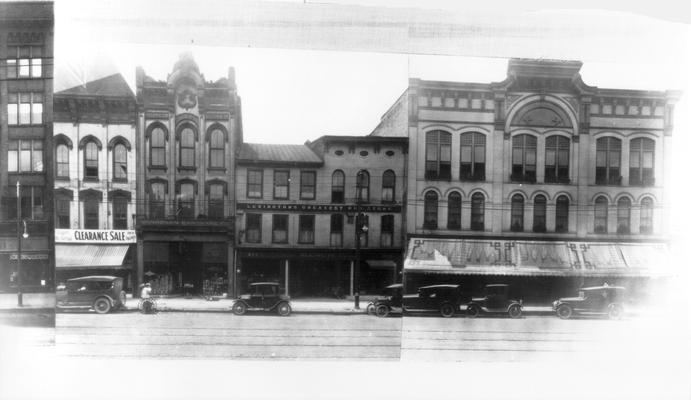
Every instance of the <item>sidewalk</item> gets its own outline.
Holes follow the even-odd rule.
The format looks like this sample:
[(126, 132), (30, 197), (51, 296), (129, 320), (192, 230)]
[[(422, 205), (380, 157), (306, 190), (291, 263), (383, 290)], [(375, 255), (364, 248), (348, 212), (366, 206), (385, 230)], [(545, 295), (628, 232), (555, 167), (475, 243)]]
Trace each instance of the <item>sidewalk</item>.
[(0, 311), (8, 311), (10, 310), (14, 311), (23, 310), (36, 310), (55, 309), (55, 293), (23, 293), (23, 306), (19, 307), (17, 303), (17, 293), (0, 293)]

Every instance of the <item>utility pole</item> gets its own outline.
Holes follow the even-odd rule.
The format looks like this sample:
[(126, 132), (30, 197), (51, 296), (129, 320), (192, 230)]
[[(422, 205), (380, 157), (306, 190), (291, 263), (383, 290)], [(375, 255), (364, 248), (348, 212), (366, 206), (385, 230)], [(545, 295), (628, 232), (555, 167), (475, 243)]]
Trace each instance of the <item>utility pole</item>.
[(21, 198), (20, 194), (21, 190), (21, 186), (18, 178), (16, 185), (17, 195), (17, 200), (16, 204), (17, 210), (17, 221), (16, 225), (17, 241), (17, 303), (19, 307), (23, 306), (22, 281), (22, 270), (21, 266), (22, 262), (22, 232), (21, 234), (22, 226), (22, 221)]
[(360, 278), (361, 248), (360, 244), (361, 226), (360, 226), (362, 222), (360, 205), (361, 201), (361, 174), (359, 171), (356, 176), (356, 211), (355, 228), (356, 250), (356, 261), (353, 279), (354, 283), (354, 308), (359, 310), (359, 294)]

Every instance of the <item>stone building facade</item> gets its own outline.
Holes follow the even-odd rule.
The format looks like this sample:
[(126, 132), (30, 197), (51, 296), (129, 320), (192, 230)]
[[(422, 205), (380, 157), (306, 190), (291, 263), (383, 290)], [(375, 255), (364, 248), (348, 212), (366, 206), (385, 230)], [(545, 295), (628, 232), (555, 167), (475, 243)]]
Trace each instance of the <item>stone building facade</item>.
[[(50, 291), (54, 289), (53, 222), (52, 190), (53, 186), (52, 119), (53, 101), (53, 2), (2, 2), (0, 8), (0, 291), (17, 291), (20, 273), (23, 291)], [(21, 247), (21, 258), (18, 253)]]

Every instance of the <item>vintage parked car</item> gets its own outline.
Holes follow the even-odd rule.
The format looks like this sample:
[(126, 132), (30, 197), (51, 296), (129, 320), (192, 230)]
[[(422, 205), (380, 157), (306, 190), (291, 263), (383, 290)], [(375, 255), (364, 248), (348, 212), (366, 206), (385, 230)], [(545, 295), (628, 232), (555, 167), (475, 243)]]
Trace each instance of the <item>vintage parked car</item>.
[(460, 285), (452, 284), (443, 284), (439, 285), (435, 285), (420, 287), (416, 294), (403, 295), (403, 310), (406, 312), (439, 312), (442, 316), (447, 318), (455, 315), (460, 309), (460, 305), (464, 304), (470, 300), (469, 296), (465, 294)]
[(467, 316), (473, 318), (478, 316), (482, 313), (505, 313), (512, 318), (519, 318), (522, 314), (522, 300), (512, 299), (510, 295), (510, 286), (505, 284), (489, 284), (485, 286), (485, 292), (483, 297), (474, 298), (467, 304), (466, 313)]
[(86, 276), (67, 280), (66, 284), (58, 286), (56, 290), (56, 307), (59, 309), (93, 308), (97, 313), (102, 314), (124, 307), (126, 302), (126, 295), (123, 289), (123, 278), (111, 276)]
[(393, 284), (388, 286), (384, 289), (385, 295), (377, 298), (368, 304), (367, 308), (368, 314), (375, 314), (380, 317), (386, 317), (394, 309), (398, 310), (402, 308), (402, 299), (403, 285), (399, 283), (397, 284)]
[(279, 294), (280, 290), (280, 283), (272, 282), (258, 282), (250, 284), (250, 293), (241, 295), (235, 302), (232, 308), (235, 315), (244, 315), (248, 310), (253, 311), (274, 311), (283, 316), (288, 316), (292, 310), (289, 296)]
[(602, 286), (582, 288), (578, 293), (578, 297), (565, 298), (561, 298), (553, 302), (553, 309), (560, 318), (567, 319), (576, 314), (584, 313), (591, 314), (605, 314), (611, 319), (618, 319), (622, 317), (624, 310), (623, 306), (625, 289), (624, 287), (612, 286), (606, 284)]

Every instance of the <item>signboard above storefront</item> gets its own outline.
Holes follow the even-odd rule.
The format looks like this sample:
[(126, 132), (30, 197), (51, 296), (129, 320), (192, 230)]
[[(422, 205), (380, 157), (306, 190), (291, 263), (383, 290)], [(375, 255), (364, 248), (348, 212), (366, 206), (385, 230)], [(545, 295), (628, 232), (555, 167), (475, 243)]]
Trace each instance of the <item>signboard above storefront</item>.
[(72, 229), (55, 229), (55, 243), (92, 243), (113, 244), (136, 243), (136, 231), (132, 230), (94, 230)]
[[(295, 204), (291, 203), (287, 204), (275, 203), (268, 204), (246, 203), (238, 203), (236, 207), (240, 210), (247, 210), (252, 211), (256, 210), (267, 211), (286, 211), (330, 213), (336, 212), (341, 213), (353, 213), (357, 212), (357, 205), (351, 205), (317, 204)], [(372, 212), (395, 213), (401, 213), (401, 205), (368, 205), (364, 204), (360, 206), (360, 212)]]

